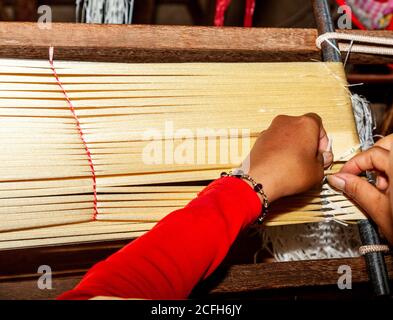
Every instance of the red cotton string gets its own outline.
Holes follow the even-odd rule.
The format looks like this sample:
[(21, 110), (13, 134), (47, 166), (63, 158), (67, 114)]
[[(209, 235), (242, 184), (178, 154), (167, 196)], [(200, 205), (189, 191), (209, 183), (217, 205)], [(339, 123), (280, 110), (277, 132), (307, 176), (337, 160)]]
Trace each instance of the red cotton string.
[(93, 218), (94, 222), (97, 218), (98, 212), (97, 205), (98, 199), (97, 201), (97, 196), (96, 175), (94, 165), (92, 159), (91, 153), (86, 142), (83, 130), (82, 130), (80, 122), (73, 105), (64, 87), (63, 86), (57, 73), (53, 62), (54, 54), (54, 47), (49, 47), (49, 62), (55, 78), (57, 83), (62, 91), (67, 102), (69, 106), (71, 112), (76, 123), (76, 126), (88, 158), (88, 162), (91, 170), (93, 183), (94, 208), (94, 213)]

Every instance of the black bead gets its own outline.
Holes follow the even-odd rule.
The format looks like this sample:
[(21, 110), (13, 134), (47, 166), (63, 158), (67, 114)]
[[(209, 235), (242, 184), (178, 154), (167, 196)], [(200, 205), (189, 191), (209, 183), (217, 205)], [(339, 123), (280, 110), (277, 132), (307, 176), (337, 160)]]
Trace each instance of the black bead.
[(260, 216), (257, 220), (257, 223), (260, 224), (262, 224), (264, 221), (267, 215), (267, 213), (266, 208), (264, 211), (263, 209)]
[(254, 186), (254, 191), (256, 192), (260, 192), (261, 191), (263, 187), (262, 184), (259, 183)]
[(225, 172), (223, 172), (219, 175), (222, 177), (225, 177), (229, 175)]

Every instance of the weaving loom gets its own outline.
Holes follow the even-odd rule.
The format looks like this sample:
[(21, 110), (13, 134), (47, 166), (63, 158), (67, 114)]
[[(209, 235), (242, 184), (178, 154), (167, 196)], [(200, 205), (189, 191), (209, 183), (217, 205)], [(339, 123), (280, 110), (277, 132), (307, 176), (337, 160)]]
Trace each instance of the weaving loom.
[[(265, 129), (277, 114), (297, 115), (309, 112), (319, 112), (332, 139), (334, 153), (344, 155), (358, 144), (348, 93), (346, 89), (342, 65), (337, 63), (227, 64), (121, 64), (54, 62), (55, 70), (78, 116), (74, 118), (48, 62), (21, 60), (0, 60), (2, 123), (2, 143), (3, 149), (0, 200), (2, 218), (0, 248), (12, 248), (61, 243), (134, 238), (150, 228), (167, 214), (186, 205), (201, 189), (201, 182), (214, 179), (224, 170), (238, 166), (245, 157), (259, 132)], [(280, 201), (275, 205), (267, 223), (271, 225), (321, 221), (325, 218), (321, 203), (321, 189), (308, 194)], [(365, 217), (344, 195), (333, 194), (327, 198), (339, 208), (328, 213), (341, 220), (357, 220)], [(96, 186), (94, 191), (91, 170), (85, 148), (75, 127), (76, 121), (80, 122), (81, 131), (94, 165)], [(156, 186), (160, 183), (190, 182), (191, 186)], [(318, 96), (296, 95), (297, 92), (318, 92)], [(338, 122), (335, 116), (338, 112), (341, 116)], [(168, 152), (176, 155), (168, 159)]]
[[(302, 30), (295, 39), (310, 38), (310, 45), (287, 42), (289, 31), (249, 30), (227, 30), (241, 42), (228, 45), (225, 34), (215, 30), (209, 31), (218, 43), (218, 47), (202, 42), (206, 29), (175, 46), (159, 45), (162, 33), (187, 36), (183, 28), (161, 27), (156, 39), (146, 39), (131, 48), (119, 48), (117, 43), (106, 42), (106, 49), (99, 47), (109, 33), (124, 37), (124, 27), (68, 26), (78, 34), (78, 45), (63, 40), (61, 26), (55, 24), (52, 31), (38, 31), (27, 24), (20, 24), (0, 35), (4, 39), (18, 39), (4, 49), (0, 63), (1, 153), (0, 212), (0, 249), (3, 287), (12, 288), (14, 280), (23, 281), (31, 297), (39, 295), (29, 282), (38, 265), (44, 262), (66, 276), (75, 275), (128, 241), (141, 235), (168, 213), (187, 204), (209, 180), (217, 178), (221, 172), (237, 166), (247, 154), (258, 133), (268, 126), (276, 114), (297, 115), (312, 112), (320, 114), (333, 143), (333, 150), (338, 161), (326, 173), (335, 172), (359, 147), (350, 97), (342, 64), (338, 62), (309, 62), (321, 54), (315, 46), (315, 31)], [(141, 156), (143, 149), (153, 141), (143, 133), (165, 133), (165, 124), (172, 126), (174, 133), (178, 129), (189, 129), (194, 134), (198, 129), (211, 128), (227, 133), (231, 127), (247, 133), (252, 139), (235, 139), (239, 148), (234, 161), (209, 165), (207, 157), (199, 164), (178, 163), (159, 161), (146, 165)], [(302, 285), (336, 284), (337, 265), (347, 264), (363, 271), (355, 282), (367, 282), (364, 263), (354, 258), (337, 261), (264, 264), (247, 266), (234, 266), (221, 285), (211, 290), (213, 294), (240, 292), (234, 280), (247, 268), (259, 276), (240, 280), (249, 282), (246, 291), (300, 286), (295, 273), (301, 271)], [(366, 218), (352, 202), (324, 186), (302, 195), (278, 201), (266, 223), (267, 227), (331, 220), (352, 223)], [(170, 135), (163, 139), (164, 134), (155, 141), (173, 140), (175, 149), (184, 142), (184, 131), (177, 139)], [(285, 284), (273, 278), (270, 269), (288, 273)], [(254, 45), (260, 36), (264, 41), (271, 31), (276, 45), (268, 42), (261, 47)], [(132, 30), (146, 34), (143, 27), (127, 27), (129, 39), (143, 39), (128, 32)], [(29, 35), (38, 41), (26, 46), (18, 34)], [(91, 154), (96, 184), (94, 188), (92, 172), (83, 140)], [(48, 43), (55, 46), (53, 69), (49, 60)], [(326, 199), (340, 209), (326, 215)], [(213, 150), (219, 153), (221, 145), (203, 146), (207, 156)], [(312, 263), (312, 270), (320, 266), (317, 283), (314, 274), (306, 274)], [(361, 62), (370, 57), (355, 53), (351, 58)], [(77, 117), (73, 116), (66, 95), (71, 100)], [(120, 61), (124, 63), (93, 62), (71, 62), (74, 61)], [(165, 62), (144, 65), (124, 62)], [(308, 62), (265, 63), (278, 60)], [(190, 48), (190, 39), (196, 39), (195, 48)], [(27, 265), (22, 265), (27, 254), (31, 262)], [(196, 63), (172, 64), (167, 62), (200, 62)], [(77, 127), (77, 120), (83, 133), (83, 139)], [(97, 38), (91, 39), (92, 27)], [(84, 30), (90, 30), (82, 40)], [(194, 136), (189, 141), (197, 142)]]

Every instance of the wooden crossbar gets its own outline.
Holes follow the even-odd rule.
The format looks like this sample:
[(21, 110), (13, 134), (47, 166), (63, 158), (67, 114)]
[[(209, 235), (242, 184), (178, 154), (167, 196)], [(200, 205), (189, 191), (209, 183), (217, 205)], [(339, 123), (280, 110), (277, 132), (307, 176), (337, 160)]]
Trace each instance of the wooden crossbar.
[[(27, 58), (48, 59), (48, 46), (56, 46), (56, 60), (104, 61), (111, 62), (256, 62), (283, 61), (304, 61), (321, 60), (320, 50), (314, 45), (317, 33), (316, 29), (246, 28), (227, 27), (223, 28), (209, 27), (132, 25), (96, 25), (61, 23), (52, 23), (51, 29), (40, 29), (36, 23), (30, 23), (0, 22), (0, 56), (4, 58)], [(393, 57), (375, 56), (360, 54), (351, 54), (351, 62), (379, 64), (393, 62)], [(393, 31), (363, 31), (350, 30), (341, 32), (360, 33), (375, 36), (393, 37)]]

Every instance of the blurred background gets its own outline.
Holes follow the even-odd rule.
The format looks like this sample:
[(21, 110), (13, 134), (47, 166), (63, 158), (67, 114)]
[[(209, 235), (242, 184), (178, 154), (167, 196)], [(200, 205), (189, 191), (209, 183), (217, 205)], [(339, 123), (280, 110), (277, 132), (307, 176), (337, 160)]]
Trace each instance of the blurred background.
[[(213, 25), (216, 0), (135, 0), (133, 18), (133, 23), (146, 24), (189, 25)], [(255, 12), (253, 22), (254, 26), (285, 27), (314, 27), (314, 22), (311, 7), (311, 1), (307, 0), (257, 0), (255, 4)], [(0, 16), (1, 20), (15, 21), (35, 21), (37, 18), (37, 8), (41, 5), (49, 5), (52, 9), (54, 22), (74, 22), (76, 18), (75, 11), (75, 6), (76, 0), (0, 0)], [(243, 22), (245, 4), (246, 0), (232, 0), (226, 14), (225, 24), (231, 26), (242, 26)], [(336, 5), (332, 1), (332, 6)]]

